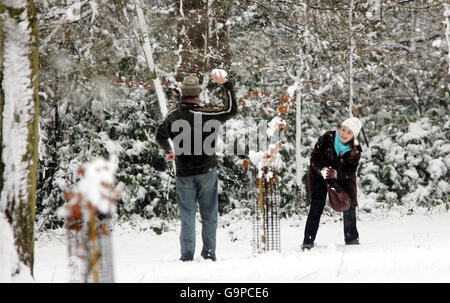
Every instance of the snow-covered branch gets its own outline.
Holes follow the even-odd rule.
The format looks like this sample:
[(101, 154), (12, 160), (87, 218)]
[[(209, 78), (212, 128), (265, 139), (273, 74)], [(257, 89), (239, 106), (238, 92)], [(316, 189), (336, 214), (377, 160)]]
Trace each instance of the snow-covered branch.
[(162, 116), (166, 115), (168, 111), (167, 103), (165, 95), (162, 89), (161, 83), (159, 78), (158, 78), (156, 69), (153, 58), (152, 50), (149, 38), (145, 17), (143, 12), (141, 0), (134, 0), (134, 5), (135, 7), (140, 34), (138, 37), (141, 42), (142, 48), (144, 52), (145, 59), (149, 70), (150, 77), (153, 81), (158, 99)]
[[(82, 2), (78, 0), (71, 5), (63, 8), (55, 7), (47, 14), (47, 18), (54, 18), (58, 21), (51, 23), (47, 26), (55, 26), (51, 33), (41, 41), (40, 46), (40, 51), (42, 51), (57, 32), (60, 30), (61, 26), (65, 24), (77, 22), (87, 17), (91, 16), (90, 22), (93, 23), (95, 19), (98, 14), (98, 5), (96, 0), (86, 0)], [(87, 4), (89, 4), (90, 8), (83, 12), (80, 10)]]
[(444, 5), (445, 9), (444, 15), (445, 17), (445, 24), (444, 29), (445, 27), (445, 33), (447, 42), (448, 52), (448, 74), (450, 74), (450, 5), (446, 4)]

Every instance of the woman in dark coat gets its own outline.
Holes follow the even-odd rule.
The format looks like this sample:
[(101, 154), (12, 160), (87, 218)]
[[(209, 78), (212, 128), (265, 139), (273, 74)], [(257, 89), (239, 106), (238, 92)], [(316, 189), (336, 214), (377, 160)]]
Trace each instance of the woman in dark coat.
[(310, 249), (314, 246), (314, 242), (318, 229), (321, 215), (326, 202), (327, 192), (327, 188), (325, 182), (337, 182), (349, 195), (351, 199), (351, 205), (349, 209), (343, 212), (345, 245), (350, 245), (359, 244), (359, 235), (356, 226), (357, 187), (356, 182), (356, 173), (362, 150), (361, 146), (358, 144), (357, 137), (362, 126), (361, 122), (358, 118), (354, 117), (345, 120), (339, 130), (327, 132), (319, 138), (311, 154), (310, 162), (310, 166), (307, 179), (307, 201), (310, 205), (310, 208), (305, 228), (303, 245), (302, 243), (302, 249)]

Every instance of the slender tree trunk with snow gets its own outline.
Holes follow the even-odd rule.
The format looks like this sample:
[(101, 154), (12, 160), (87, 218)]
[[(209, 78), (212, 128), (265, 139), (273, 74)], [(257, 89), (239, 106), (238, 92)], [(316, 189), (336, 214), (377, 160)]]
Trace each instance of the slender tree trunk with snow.
[(296, 100), (296, 177), (297, 185), (299, 189), (302, 188), (302, 175), (301, 152), (301, 136), (302, 130), (301, 126), (302, 122), (302, 109), (301, 105), (302, 99), (301, 97), (302, 91), (301, 83), (298, 83), (297, 93)]
[[(146, 61), (150, 76), (153, 82), (157, 96), (160, 108), (161, 113), (163, 118), (167, 115), (168, 109), (167, 100), (162, 87), (160, 80), (158, 76), (153, 58), (151, 46), (148, 33), (147, 26), (142, 8), (142, 4), (141, 0), (134, 0), (134, 3), (139, 27), (141, 36), (140, 37), (142, 47)], [(176, 171), (175, 160), (173, 163), (174, 172)], [(172, 141), (169, 141), (173, 151), (174, 150)]]
[(3, 32), (2, 37), (2, 70), (1, 82), (3, 97), (1, 127), (1, 137), (2, 141), (1, 160), (3, 166), (0, 202), (0, 208), (7, 216), (9, 221), (13, 228), (17, 251), (20, 259), (25, 265), (29, 266), (31, 274), (33, 273), (34, 251), (34, 227), (37, 179), (37, 161), (39, 104), (38, 85), (38, 68), (39, 64), (38, 31), (35, 7), (33, 0), (3, 0), (2, 5), (3, 14), (1, 15)]
[(450, 74), (450, 5), (446, 4), (445, 5), (445, 10), (444, 14), (445, 18), (445, 32), (448, 48), (448, 74)]
[[(4, 43), (4, 39), (3, 20), (2, 16), (4, 12), (4, 6), (2, 2), (0, 2), (0, 196), (2, 191), (3, 185), (3, 178), (4, 164), (1, 159), (3, 146), (2, 141), (2, 120), (3, 122), (2, 116), (4, 105), (4, 94), (3, 87), (2, 82), (3, 84), (4, 56), (4, 48), (3, 50)], [(0, 205), (0, 211), (1, 209), (1, 203)]]
[(353, 116), (353, 93), (354, 95), (353, 86), (353, 79), (354, 81), (353, 74), (353, 55), (354, 53), (355, 43), (353, 35), (353, 10), (354, 4), (353, 0), (351, 0), (349, 12), (349, 24), (350, 40), (350, 44), (349, 65), (349, 73), (350, 85), (349, 83), (350, 89), (349, 106), (348, 110), (349, 114), (349, 118)]
[(161, 112), (163, 117), (167, 114), (168, 110), (166, 98), (162, 88), (160, 80), (158, 77), (156, 69), (153, 58), (152, 50), (147, 29), (148, 27), (146, 23), (144, 13), (143, 13), (141, 0), (134, 0), (134, 2), (140, 33), (140, 39), (150, 76), (153, 82), (157, 96), (160, 107)]

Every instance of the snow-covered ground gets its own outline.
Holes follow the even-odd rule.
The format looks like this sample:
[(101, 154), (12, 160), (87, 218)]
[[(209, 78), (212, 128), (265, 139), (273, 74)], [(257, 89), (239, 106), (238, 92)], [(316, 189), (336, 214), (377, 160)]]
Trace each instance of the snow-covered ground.
[[(373, 214), (358, 213), (358, 224), (361, 246), (344, 246), (343, 241), (343, 227), (338, 215), (330, 217), (324, 215), (316, 240), (316, 247), (309, 251), (301, 252), (300, 245), (302, 240), (306, 216), (295, 217), (281, 220), (281, 253), (274, 252), (253, 256), (251, 247), (252, 229), (251, 220), (233, 219), (233, 213), (220, 218), (220, 225), (217, 238), (217, 262), (203, 260), (199, 255), (201, 249), (200, 222), (197, 226), (197, 248), (195, 260), (191, 262), (179, 262), (179, 222), (166, 223), (167, 231), (158, 236), (150, 227), (161, 222), (138, 219), (128, 223), (114, 224), (113, 237), (115, 282), (162, 282), (166, 283), (217, 282), (231, 283), (240, 282), (356, 282), (450, 282), (450, 213), (445, 211), (438, 213), (418, 213), (409, 216), (401, 212), (389, 211), (380, 217)], [(61, 229), (36, 234), (34, 275), (36, 282), (69, 282), (69, 276), (67, 250), (65, 231)]]

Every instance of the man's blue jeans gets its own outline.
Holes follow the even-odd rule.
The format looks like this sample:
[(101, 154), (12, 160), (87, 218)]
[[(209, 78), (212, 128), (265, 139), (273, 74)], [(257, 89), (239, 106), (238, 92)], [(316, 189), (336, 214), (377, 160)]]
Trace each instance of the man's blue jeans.
[(204, 258), (215, 260), (216, 236), (218, 217), (218, 179), (215, 167), (209, 171), (200, 175), (185, 177), (176, 177), (176, 185), (177, 201), (181, 216), (181, 232), (180, 236), (181, 252), (181, 260), (192, 260), (194, 256), (195, 246), (195, 223), (197, 203), (198, 201), (201, 218), (202, 228), (202, 236), (203, 246), (201, 254)]

